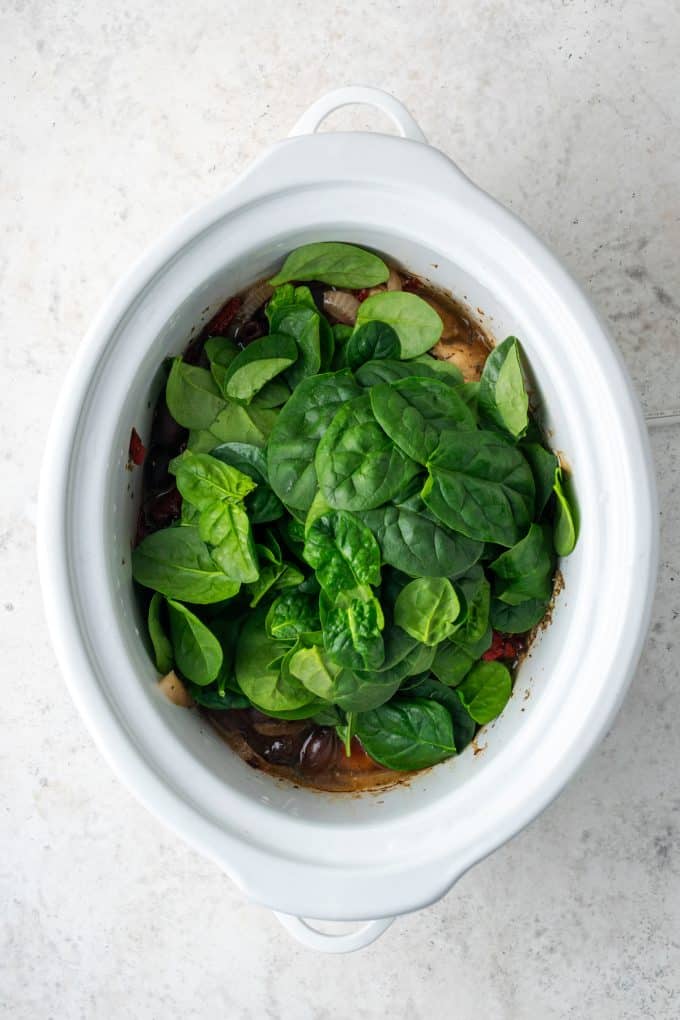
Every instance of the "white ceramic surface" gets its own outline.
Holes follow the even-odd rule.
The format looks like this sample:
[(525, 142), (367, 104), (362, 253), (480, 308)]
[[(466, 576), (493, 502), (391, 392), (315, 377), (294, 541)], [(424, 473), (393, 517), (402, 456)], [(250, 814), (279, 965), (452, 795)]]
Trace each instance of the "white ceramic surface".
[[(123, 279), (91, 329), (59, 403), (45, 461), (40, 528), (40, 562), (52, 637), (72, 695), (107, 758), (141, 800), (192, 844), (219, 863), (250, 897), (283, 913), (342, 920), (381, 918), (416, 909), (438, 898), (472, 865), (525, 825), (557, 794), (608, 725), (630, 679), (646, 629), (656, 563), (654, 487), (643, 423), (622, 362), (586, 299), (550, 253), (522, 224), (469, 182), (445, 156), (418, 141), (375, 135), (339, 134), (295, 137), (272, 148), (224, 194), (180, 223)], [(547, 411), (546, 426), (572, 466), (582, 522), (578, 550), (564, 565), (565, 585), (551, 624), (522, 668), (508, 710), (483, 736), (483, 754), (467, 753), (392, 791), (355, 799), (297, 790), (252, 772), (193, 714), (175, 709), (160, 697), (143, 643), (129, 575), (129, 546), (140, 479), (124, 470), (131, 425), (146, 435), (162, 357), (183, 347), (191, 327), (228, 295), (271, 269), (293, 246), (321, 237), (357, 241), (385, 251), (484, 310), (496, 335), (519, 334)], [(616, 603), (617, 615), (601, 612)]]

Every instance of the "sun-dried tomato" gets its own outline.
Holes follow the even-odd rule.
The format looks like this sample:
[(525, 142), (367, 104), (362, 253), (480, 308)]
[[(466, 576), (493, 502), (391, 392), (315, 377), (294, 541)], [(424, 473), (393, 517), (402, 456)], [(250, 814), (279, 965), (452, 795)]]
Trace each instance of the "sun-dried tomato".
[(483, 660), (488, 661), (493, 661), (501, 659), (513, 660), (517, 658), (523, 647), (523, 638), (518, 635), (507, 635), (494, 631), (491, 646), (482, 656)]
[(132, 428), (129, 446), (129, 457), (133, 464), (140, 467), (143, 463), (146, 455), (146, 449), (140, 437), (135, 428)]
[(231, 298), (223, 305), (204, 330), (205, 335), (210, 336), (217, 336), (222, 335), (235, 317), (241, 306), (242, 302), (240, 297), (236, 296)]

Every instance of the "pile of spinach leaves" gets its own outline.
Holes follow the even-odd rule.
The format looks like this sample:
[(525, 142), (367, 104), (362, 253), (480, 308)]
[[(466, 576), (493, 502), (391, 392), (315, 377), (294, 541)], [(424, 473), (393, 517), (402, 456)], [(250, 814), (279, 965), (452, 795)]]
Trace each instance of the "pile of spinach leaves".
[(397, 771), (423, 768), (463, 750), (479, 726), (498, 716), (510, 696), (513, 678), (504, 662), (484, 660), (494, 632), (525, 633), (543, 618), (551, 597), (556, 556), (572, 552), (577, 531), (560, 466), (530, 416), (518, 341), (511, 336), (490, 353), (480, 383), (465, 383), (454, 365), (427, 354), (441, 335), (442, 323), (429, 304), (412, 292), (380, 291), (361, 302), (355, 328), (330, 324), (319, 310), (306, 281), (353, 289), (374, 287), (386, 281), (390, 270), (379, 256), (348, 244), (318, 243), (295, 250), (271, 282), (276, 287), (265, 309), (271, 332), (240, 350), (230, 339), (214, 336), (205, 343), (210, 369), (173, 359), (166, 388), (166, 403), (175, 421), (189, 429), (188, 448), (169, 464), (182, 498), (181, 520), (146, 537), (133, 552), (133, 577), (152, 593), (147, 625), (159, 671), (179, 670), (197, 704), (215, 709), (253, 707), (278, 719), (310, 719), (336, 728), (347, 749), (355, 734), (374, 760)]

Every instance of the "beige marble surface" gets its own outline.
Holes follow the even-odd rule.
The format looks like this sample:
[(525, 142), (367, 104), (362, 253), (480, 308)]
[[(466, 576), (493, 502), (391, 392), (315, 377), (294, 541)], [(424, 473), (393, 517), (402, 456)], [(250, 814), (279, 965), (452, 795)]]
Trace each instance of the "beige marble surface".
[[(351, 958), (320, 958), (292, 943), (267, 911), (248, 904), (224, 876), (159, 826), (117, 782), (93, 746), (62, 685), (45, 633), (34, 556), (34, 520), (39, 461), (57, 390), (89, 319), (128, 262), (181, 214), (220, 190), (270, 142), (285, 134), (306, 105), (330, 87), (352, 82), (381, 85), (406, 101), (432, 142), (453, 156), (471, 177), (527, 220), (590, 290), (619, 342), (647, 407), (679, 404), (680, 214), (679, 8), (673, 0), (562, 2), (555, 0), (335, 3), (289, 2), (0, 0), (0, 493), (0, 645), (2, 662), (0, 864), (0, 1015), (12, 1020), (153, 1018), (310, 1020), (395, 1018), (669, 1020), (680, 1015), (680, 639), (680, 428), (653, 434), (661, 496), (662, 564), (651, 632), (633, 688), (611, 732), (563, 796), (529, 829), (466, 876), (442, 903), (396, 923), (379, 944)], [(370, 113), (350, 111), (334, 117), (334, 125), (382, 126)]]

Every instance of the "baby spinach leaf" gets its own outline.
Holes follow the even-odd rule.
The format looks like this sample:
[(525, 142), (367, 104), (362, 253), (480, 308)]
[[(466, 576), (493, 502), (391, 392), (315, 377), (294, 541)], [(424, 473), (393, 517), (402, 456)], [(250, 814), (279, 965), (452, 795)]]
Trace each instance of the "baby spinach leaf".
[(333, 689), (332, 700), (346, 712), (366, 712), (383, 704), (391, 699), (399, 688), (401, 679), (388, 673), (370, 671), (364, 672), (342, 669), (335, 679)]
[(481, 725), (488, 723), (503, 711), (511, 694), (512, 686), (511, 674), (505, 665), (496, 661), (482, 661), (473, 666), (456, 690), (464, 706), (475, 721)]
[(470, 575), (459, 580), (457, 586), (465, 604), (465, 619), (457, 628), (453, 636), (458, 643), (466, 645), (473, 644), (483, 638), (488, 629), (491, 594), (491, 588), (481, 568), (477, 568)]
[(208, 623), (212, 632), (219, 642), (222, 649), (223, 661), (216, 682), (217, 689), (220, 694), (227, 690), (241, 694), (234, 673), (234, 662), (236, 646), (239, 632), (246, 615), (237, 615), (230, 609), (222, 608), (218, 616), (203, 621)]
[(210, 426), (210, 431), (214, 438), (213, 446), (223, 443), (235, 442), (248, 443), (261, 447), (265, 446), (267, 439), (277, 420), (278, 410), (261, 408), (252, 404), (247, 407), (229, 401), (222, 409)]
[(421, 674), (429, 669), (434, 659), (435, 648), (418, 643), (414, 643), (406, 654), (397, 662), (388, 667), (384, 664), (377, 670), (343, 670), (338, 679), (335, 700), (344, 708), (355, 711), (366, 711), (386, 702), (394, 695), (404, 680)]
[(289, 398), (291, 394), (291, 389), (287, 382), (281, 377), (277, 377), (266, 383), (255, 395), (252, 399), (249, 406), (254, 409), (269, 410), (283, 406)]
[(268, 466), (270, 482), (275, 493), (287, 506), (307, 511), (317, 490), (317, 481), (314, 460), (319, 441), (340, 406), (358, 395), (360, 391), (350, 372), (345, 370), (337, 373), (327, 373), (301, 382), (281, 412), (268, 443)]
[(476, 422), (478, 421), (478, 404), (479, 382), (474, 381), (462, 384), (458, 390), (459, 395), (468, 407)]
[(336, 347), (344, 345), (348, 342), (354, 331), (352, 326), (341, 323), (336, 323), (331, 326), (336, 346)]
[(202, 687), (189, 683), (187, 687), (192, 699), (202, 707), (213, 710), (224, 710), (243, 709), (251, 707), (249, 699), (242, 694), (228, 689), (221, 692), (214, 686)]
[(431, 668), (436, 677), (447, 686), (456, 686), (469, 671), (477, 658), (462, 646), (456, 644), (451, 641), (444, 641), (437, 648)]
[(409, 361), (400, 361), (388, 359), (367, 361), (356, 370), (356, 380), (362, 387), (367, 388), (383, 383), (389, 383), (408, 378), (425, 378), (440, 379), (453, 388), (459, 386), (462, 382), (462, 376), (456, 371), (452, 373), (444, 373), (435, 367), (441, 364), (447, 364), (426, 354)]
[(289, 663), (289, 668), (292, 675), (302, 683), (305, 688), (317, 697), (330, 702), (335, 702), (335, 680), (342, 667), (338, 666), (323, 649), (316, 645), (309, 647), (301, 647), (293, 653)]
[(345, 714), (345, 722), (336, 724), (335, 729), (338, 737), (343, 745), (347, 757), (351, 757), (352, 751), (351, 746), (355, 731), (356, 721), (356, 713), (350, 711)]
[(534, 479), (536, 492), (535, 507), (535, 513), (538, 518), (543, 512), (553, 490), (555, 471), (558, 466), (557, 458), (552, 452), (546, 449), (539, 443), (522, 441), (520, 447), (531, 468)]
[(214, 547), (211, 551), (212, 558), (228, 576), (239, 582), (255, 582), (260, 573), (249, 519), (246, 510), (240, 505), (228, 502), (213, 504), (201, 513), (199, 528), (201, 537)]
[(378, 256), (354, 245), (338, 242), (316, 242), (302, 246), (288, 255), (282, 268), (269, 282), (274, 287), (292, 280), (319, 281), (333, 286), (354, 289), (376, 286), (387, 281), (389, 274), (389, 268)]
[(374, 508), (391, 499), (418, 470), (418, 466), (397, 448), (377, 423), (371, 409), (368, 394), (348, 401), (335, 415), (318, 445), (315, 457), (315, 466), (320, 488), (329, 504), (336, 509), (361, 510)]
[(546, 525), (532, 524), (525, 537), (494, 560), (490, 566), (497, 579), (494, 589), (495, 596), (502, 601), (512, 605), (516, 605), (529, 599), (549, 600), (552, 592), (552, 576), (554, 564), (549, 530)]
[(238, 354), (239, 349), (234, 341), (225, 337), (215, 336), (208, 339), (204, 346), (205, 352), (211, 364), (216, 363), (222, 367), (227, 368)]
[(239, 349), (232, 340), (222, 337), (212, 337), (206, 341), (204, 349), (210, 363), (210, 372), (222, 395), (226, 397), (225, 386), (227, 371), (230, 364), (239, 353)]
[(257, 488), (246, 497), (246, 506), (253, 524), (264, 523), (279, 519), (284, 514), (284, 508), (277, 496), (273, 492), (268, 481), (267, 464), (265, 454), (260, 447), (247, 443), (232, 442), (222, 444), (212, 449), (211, 454), (214, 458), (232, 466), (251, 478), (257, 483)]
[(394, 611), (395, 623), (409, 634), (425, 644), (431, 646), (436, 645), (449, 636), (460, 613), (460, 603), (452, 585), (448, 579), (443, 577), (422, 577), (409, 582), (402, 590), (396, 600)]
[(176, 477), (177, 486), (182, 496), (200, 510), (205, 510), (217, 501), (241, 502), (255, 487), (255, 482), (246, 474), (210, 454), (199, 454), (187, 450), (170, 462), (169, 469)]
[(352, 369), (357, 369), (364, 363), (373, 359), (398, 359), (400, 355), (400, 343), (398, 335), (393, 328), (385, 323), (377, 321), (369, 321), (353, 332), (347, 344), (345, 351), (346, 363)]
[[(322, 363), (321, 340), (322, 321), (318, 312), (304, 305), (295, 304), (276, 308), (272, 315), (272, 333), (287, 335), (295, 340), (298, 350), (297, 361), (287, 370), (286, 379), (293, 390), (303, 378), (312, 376), (321, 371)], [(328, 324), (323, 320), (328, 329)]]
[(155, 665), (159, 673), (163, 675), (167, 674), (173, 667), (174, 662), (172, 645), (163, 626), (162, 613), (164, 606), (164, 600), (159, 592), (155, 592), (149, 604), (147, 620), (148, 629), (154, 652)]
[(405, 454), (420, 464), (426, 464), (439, 442), (442, 431), (456, 428), (466, 430), (475, 429), (475, 421), (467, 406), (458, 395), (457, 391), (438, 379), (409, 378), (393, 383), (374, 386), (369, 392), (372, 411), (380, 426)]
[(556, 498), (556, 505), (554, 527), (554, 545), (558, 556), (567, 556), (573, 551), (577, 538), (577, 533), (575, 517), (562, 485), (563, 477), (561, 468), (559, 464), (555, 470), (554, 481), (554, 490)]
[[(450, 386), (462, 389), (468, 384), (464, 384), (462, 373), (455, 363), (451, 360), (436, 357), (426, 352), (407, 363), (413, 367), (421, 367), (426, 369), (428, 374), (445, 382)], [(414, 372), (413, 375), (425, 375), (425, 372), (421, 373)]]
[(402, 291), (383, 291), (368, 297), (359, 306), (356, 324), (357, 331), (368, 322), (379, 321), (393, 327), (399, 339), (402, 359), (414, 358), (424, 353), (434, 346), (441, 336), (443, 325), (439, 316), (429, 304), (416, 294)]
[(282, 307), (296, 304), (295, 293), (296, 288), (290, 283), (285, 283), (276, 287), (265, 308), (265, 313), (271, 328), (272, 320)]
[(433, 700), (440, 704), (448, 711), (451, 718), (456, 753), (460, 754), (473, 738), (476, 730), (476, 725), (475, 721), (464, 706), (458, 693), (431, 676), (421, 676), (408, 681), (402, 689), (404, 695)]
[(372, 597), (367, 600), (360, 598), (347, 598), (344, 603), (330, 606), (322, 619), (324, 643), (327, 652), (337, 664), (352, 669), (378, 669), (384, 660), (384, 647), (381, 631), (384, 620), (380, 606), (376, 599)]
[(519, 342), (511, 335), (491, 352), (485, 363), (480, 382), (478, 399), (480, 408), (489, 420), (515, 438), (522, 437), (528, 426), (528, 397), (524, 382), (520, 360)]
[(168, 610), (175, 661), (183, 676), (198, 686), (206, 686), (216, 679), (222, 665), (223, 655), (220, 643), (205, 624), (185, 606), (172, 599), (167, 599)]
[(455, 577), (466, 572), (479, 558), (483, 549), (483, 544), (451, 531), (433, 517), (420, 500), (409, 500), (406, 505), (382, 507), (360, 513), (361, 518), (374, 534), (378, 542), (383, 561), (413, 577)]
[(280, 640), (290, 640), (295, 641), (301, 634), (317, 631), (320, 626), (318, 611), (318, 600), (313, 596), (302, 593), (296, 590), (290, 590), (277, 597), (269, 608), (265, 622), (266, 630), (270, 637)]
[(224, 393), (227, 398), (246, 404), (269, 382), (276, 376), (290, 367), (298, 358), (298, 348), (294, 339), (280, 332), (253, 341), (232, 360), (224, 378)]
[(207, 545), (201, 540), (197, 526), (182, 526), (163, 529), (148, 536), (132, 551), (132, 575), (137, 582), (170, 598), (189, 601), (198, 604), (208, 604), (230, 598), (238, 592), (240, 583), (227, 576), (214, 560)]
[(225, 403), (211, 374), (206, 369), (187, 364), (179, 357), (173, 360), (166, 387), (166, 402), (171, 415), (180, 425), (192, 429), (208, 429), (224, 407)]
[(290, 643), (272, 639), (267, 633), (265, 627), (266, 611), (260, 607), (248, 616), (240, 632), (235, 659), (235, 674), (240, 688), (255, 706), (266, 713), (291, 711), (307, 706), (311, 700), (306, 688), (282, 666), (287, 653), (292, 653), (293, 647)]
[(439, 703), (429, 699), (415, 698), (398, 699), (371, 711), (359, 714), (356, 724), (356, 733), (368, 755), (384, 767), (402, 771), (416, 770), (430, 766), (456, 753), (451, 717), (448, 711)]
[(380, 550), (372, 533), (359, 518), (347, 511), (330, 510), (315, 519), (307, 531), (303, 555), (305, 559), (314, 569), (321, 585), (333, 598), (339, 591), (352, 589), (360, 585), (378, 585), (380, 581)]
[(490, 618), (493, 628), (499, 632), (513, 634), (521, 634), (530, 630), (543, 619), (547, 610), (549, 601), (538, 599), (528, 599), (516, 605), (510, 605), (497, 599), (491, 599)]
[(506, 546), (514, 545), (531, 522), (534, 502), (534, 485), (532, 473), (522, 453), (499, 435), (484, 431), (474, 432), (449, 431), (442, 434), (439, 445), (428, 462), (430, 473), (422, 492), (423, 499), (436, 516), (451, 528), (477, 540), (497, 543)]

